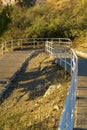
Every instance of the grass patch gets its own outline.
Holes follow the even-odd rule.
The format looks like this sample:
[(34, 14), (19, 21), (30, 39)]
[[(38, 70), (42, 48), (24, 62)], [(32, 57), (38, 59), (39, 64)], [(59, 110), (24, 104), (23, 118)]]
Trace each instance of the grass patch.
[[(13, 82), (14, 86), (14, 89), (8, 98), (4, 100), (0, 107), (0, 129), (3, 130), (39, 130), (57, 130), (63, 108), (65, 101), (68, 88), (70, 79), (70, 75), (63, 70), (63, 68), (59, 69), (59, 65), (54, 63), (54, 62), (53, 58), (49, 57), (45, 53), (41, 52), (42, 53), (37, 53), (29, 62), (27, 68), (24, 69), (19, 75), (17, 80)], [(47, 96), (44, 96), (47, 91), (51, 85), (55, 85), (55, 88), (53, 92)], [(61, 83), (61, 87), (58, 87), (59, 83)], [(64, 74), (66, 74), (66, 76), (64, 79)], [(62, 80), (59, 82), (59, 78)]]

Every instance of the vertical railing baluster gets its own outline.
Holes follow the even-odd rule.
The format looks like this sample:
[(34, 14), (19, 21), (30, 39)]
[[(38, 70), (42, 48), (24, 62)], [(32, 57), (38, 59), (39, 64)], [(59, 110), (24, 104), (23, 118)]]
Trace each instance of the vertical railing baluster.
[(66, 47), (64, 47), (64, 51), (65, 57), (65, 71), (67, 71), (66, 60)]
[(72, 62), (72, 57), (73, 59), (72, 54), (72, 50), (71, 53), (71, 77), (73, 72), (72, 67), (73, 67)]
[(35, 50), (35, 39), (33, 39), (33, 47)]
[[(78, 63), (78, 59), (76, 55), (73, 50), (69, 48), (70, 50), (70, 56), (69, 58), (71, 59), (69, 63), (67, 60), (67, 54), (68, 52), (67, 47), (64, 47), (64, 53), (62, 53), (61, 46), (59, 47), (59, 53), (60, 53), (59, 56), (60, 61), (59, 62), (61, 66), (63, 61), (64, 63), (65, 61), (64, 66), (65, 70), (67, 71), (68, 68), (67, 65), (70, 65), (70, 68), (71, 80), (69, 89), (66, 100), (66, 104), (65, 104), (63, 113), (61, 119), (60, 124), (58, 130), (73, 130), (74, 120), (74, 110), (76, 99), (76, 91), (77, 79)], [(57, 59), (58, 57), (58, 52), (57, 50), (58, 48), (53, 48), (55, 47), (53, 45), (52, 47), (52, 42), (48, 42), (48, 47), (46, 44), (47, 49), (45, 50), (47, 50), (49, 54), (53, 55), (54, 52), (54, 57)], [(59, 38), (59, 44), (60, 42), (61, 38), (60, 40)], [(52, 50), (54, 49), (54, 51)]]

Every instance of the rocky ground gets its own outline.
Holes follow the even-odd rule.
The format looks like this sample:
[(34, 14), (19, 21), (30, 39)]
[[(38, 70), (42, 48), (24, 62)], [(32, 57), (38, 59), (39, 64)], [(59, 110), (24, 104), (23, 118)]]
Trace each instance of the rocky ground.
[(70, 78), (69, 74), (64, 71), (62, 67), (55, 63), (53, 58), (48, 56), (48, 55), (43, 52), (38, 53), (37, 51), (34, 57), (29, 61), (27, 65), (24, 69), (20, 74), (17, 79), (13, 82), (13, 87), (15, 88), (11, 91), (8, 92), (10, 93), (9, 96), (2, 103), (0, 107), (0, 130), (57, 130), (61, 115), (64, 105), (68, 88), (69, 84)]

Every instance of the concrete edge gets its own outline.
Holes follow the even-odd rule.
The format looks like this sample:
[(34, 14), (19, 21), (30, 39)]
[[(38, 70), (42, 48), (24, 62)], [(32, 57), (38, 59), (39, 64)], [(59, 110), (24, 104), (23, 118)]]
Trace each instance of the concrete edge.
[(31, 54), (27, 56), (29, 57), (26, 57), (25, 61), (24, 61), (19, 69), (15, 72), (11, 78), (7, 83), (4, 88), (0, 91), (0, 99), (1, 99), (8, 89), (12, 86), (12, 82), (16, 79), (20, 72), (25, 69), (25, 65), (26, 66), (28, 62), (31, 58), (36, 52), (37, 51), (33, 51), (30, 53)]

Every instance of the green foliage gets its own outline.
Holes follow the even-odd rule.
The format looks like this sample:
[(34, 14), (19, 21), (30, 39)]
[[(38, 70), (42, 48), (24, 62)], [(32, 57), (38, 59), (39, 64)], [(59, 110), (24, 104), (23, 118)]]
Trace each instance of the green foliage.
[[(0, 35), (4, 36), (5, 38), (8, 34), (8, 38), (32, 37), (68, 37), (72, 39), (76, 39), (75, 38), (80, 36), (87, 32), (87, 8), (85, 8), (82, 5), (81, 1), (77, 0), (74, 0), (72, 3), (72, 0), (68, 3), (67, 1), (67, 6), (62, 3), (61, 8), (53, 6), (53, 2), (44, 3), (43, 5), (37, 5), (33, 6), (31, 5), (32, 1), (26, 1), (24, 0), (23, 6), (13, 5), (15, 6), (11, 7), (8, 6), (3, 9), (0, 15)], [(86, 2), (85, 0), (82, 0), (83, 3), (85, 3), (85, 7), (87, 7)], [(26, 5), (32, 6), (30, 7), (32, 8), (27, 8)], [(13, 7), (13, 11), (12, 9)]]
[(0, 14), (0, 37), (2, 35), (4, 31), (8, 29), (9, 22), (10, 24), (11, 22), (11, 7), (7, 6), (2, 10), (2, 12)]

